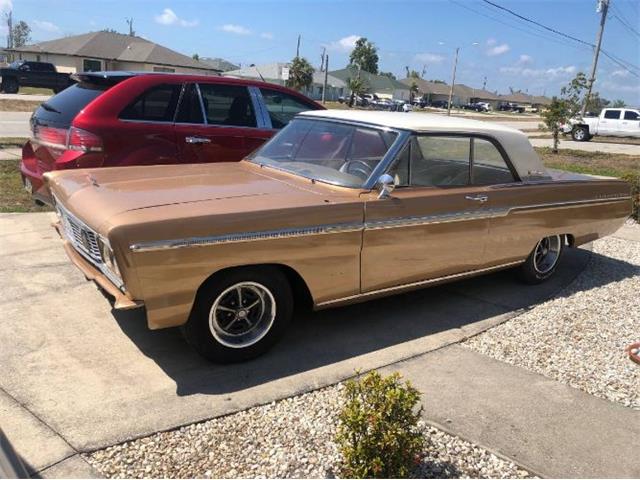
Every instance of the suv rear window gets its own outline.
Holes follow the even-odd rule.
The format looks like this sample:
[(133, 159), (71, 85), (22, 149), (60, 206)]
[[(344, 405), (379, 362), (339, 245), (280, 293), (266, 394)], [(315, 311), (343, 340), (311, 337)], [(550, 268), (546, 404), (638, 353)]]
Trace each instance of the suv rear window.
[(77, 114), (91, 102), (109, 88), (109, 86), (84, 83), (79, 83), (71, 86), (48, 100), (36, 110), (35, 114), (36, 120), (49, 124), (54, 124), (60, 127), (65, 128), (69, 126)]
[(181, 85), (175, 84), (165, 84), (151, 88), (145, 92), (123, 110), (120, 115), (120, 119), (147, 121), (162, 121), (169, 122), (173, 120), (176, 107), (181, 88)]

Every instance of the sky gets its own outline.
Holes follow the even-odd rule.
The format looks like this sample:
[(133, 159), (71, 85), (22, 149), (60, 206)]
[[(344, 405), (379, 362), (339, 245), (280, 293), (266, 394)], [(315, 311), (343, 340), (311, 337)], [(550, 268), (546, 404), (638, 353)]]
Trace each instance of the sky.
[[(330, 70), (346, 67), (349, 53), (358, 37), (366, 37), (378, 47), (381, 71), (391, 71), (399, 78), (406, 77), (406, 67), (425, 73), (424, 78), (450, 81), (455, 49), (460, 48), (456, 82), (479, 88), (486, 84), (488, 90), (509, 93), (509, 87), (537, 95), (555, 95), (579, 71), (590, 72), (593, 55), (592, 48), (542, 30), (480, 0), (357, 0), (282, 0), (278, 1), (238, 0), (234, 1), (194, 0), (0, 0), (0, 11), (13, 8), (14, 21), (25, 20), (32, 28), (32, 41), (41, 41), (108, 28), (129, 32), (125, 18), (133, 18), (135, 34), (188, 55), (198, 54), (202, 57), (220, 57), (241, 65), (289, 61), (295, 56), (297, 37), (301, 35), (301, 53), (318, 69), (323, 48), (329, 53)], [(600, 55), (595, 89), (608, 100), (621, 99), (632, 105), (640, 105), (640, 0), (612, 0), (603, 38), (602, 49), (621, 61), (626, 68)], [(594, 44), (601, 16), (596, 11), (596, 0), (491, 0), (496, 4), (588, 43)], [(4, 25), (0, 30), (0, 37), (7, 35)]]

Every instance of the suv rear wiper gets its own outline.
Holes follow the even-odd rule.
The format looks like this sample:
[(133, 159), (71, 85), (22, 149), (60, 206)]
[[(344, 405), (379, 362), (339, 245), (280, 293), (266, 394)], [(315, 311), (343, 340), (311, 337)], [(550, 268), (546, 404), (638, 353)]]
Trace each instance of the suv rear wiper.
[(41, 107), (50, 112), (56, 113), (60, 114), (61, 112), (51, 106), (46, 102), (45, 102), (41, 104)]

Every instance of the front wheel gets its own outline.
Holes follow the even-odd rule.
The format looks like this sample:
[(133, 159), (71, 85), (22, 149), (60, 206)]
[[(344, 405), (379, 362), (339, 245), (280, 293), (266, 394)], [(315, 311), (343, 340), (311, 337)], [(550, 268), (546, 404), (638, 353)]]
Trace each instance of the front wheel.
[(280, 270), (269, 267), (248, 267), (237, 269), (213, 278), (201, 287), (189, 320), (182, 329), (185, 338), (201, 355), (217, 363), (231, 363), (247, 360), (263, 354), (281, 337), (290, 321), (293, 310), (293, 298), (291, 288), (286, 277)]
[(10, 94), (14, 94), (18, 92), (19, 88), (19, 85), (17, 80), (13, 78), (8, 78), (2, 82), (2, 90), (6, 93)]
[(588, 128), (583, 126), (576, 126), (572, 131), (572, 139), (575, 141), (588, 141), (590, 138)]
[(538, 284), (543, 282), (553, 275), (560, 259), (563, 249), (563, 237), (559, 234), (541, 239), (536, 245), (528, 257), (524, 264), (521, 265), (519, 272), (520, 279), (526, 283), (533, 284)]

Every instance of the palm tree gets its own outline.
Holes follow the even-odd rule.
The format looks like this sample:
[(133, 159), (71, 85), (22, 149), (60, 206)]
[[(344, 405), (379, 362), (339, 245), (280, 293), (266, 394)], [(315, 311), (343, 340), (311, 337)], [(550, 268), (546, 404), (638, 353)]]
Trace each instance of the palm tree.
[(289, 78), (286, 82), (287, 86), (300, 91), (311, 86), (313, 82), (313, 77), (314, 69), (306, 59), (301, 57), (295, 57), (292, 61), (289, 70)]
[(410, 103), (413, 103), (413, 101), (415, 97), (419, 92), (419, 88), (417, 83), (415, 79), (414, 78), (411, 82), (410, 87)]
[(351, 92), (349, 104), (349, 107), (352, 107), (355, 101), (355, 96), (357, 95), (359, 96), (367, 91), (369, 89), (363, 79), (359, 77), (352, 77), (348, 78), (347, 82), (347, 86)]

